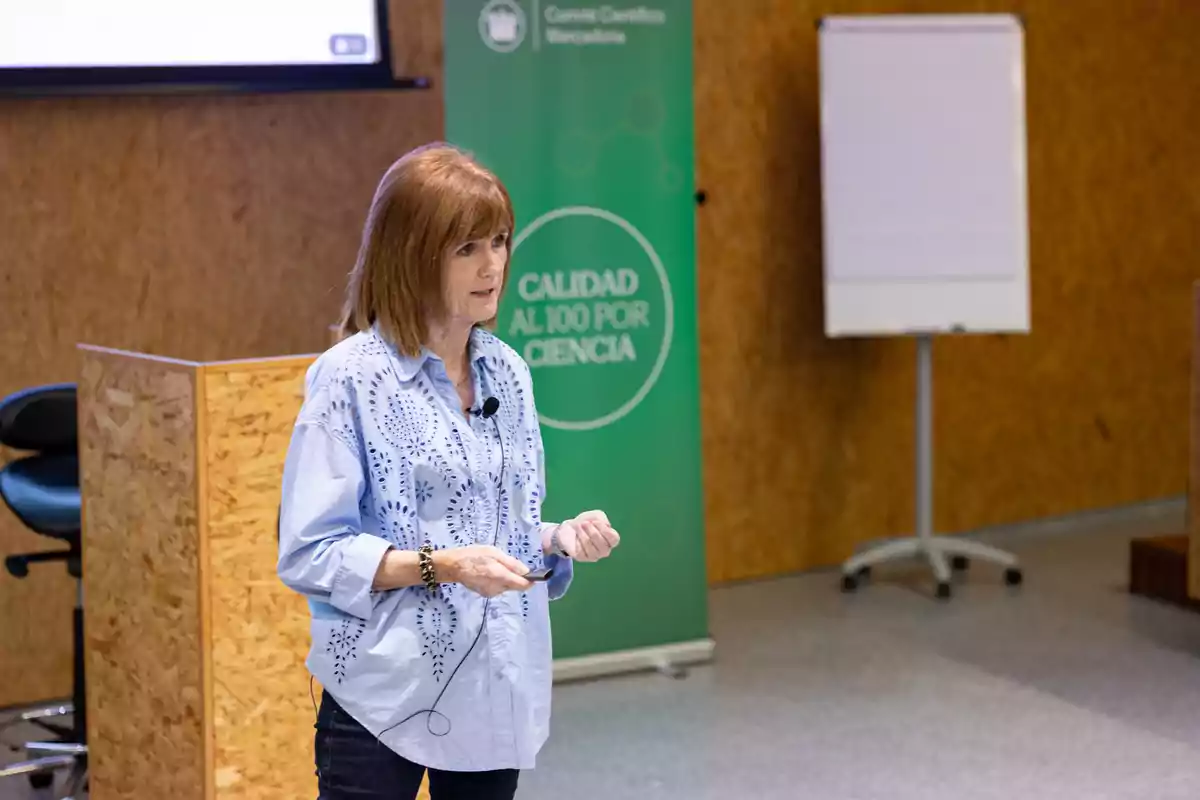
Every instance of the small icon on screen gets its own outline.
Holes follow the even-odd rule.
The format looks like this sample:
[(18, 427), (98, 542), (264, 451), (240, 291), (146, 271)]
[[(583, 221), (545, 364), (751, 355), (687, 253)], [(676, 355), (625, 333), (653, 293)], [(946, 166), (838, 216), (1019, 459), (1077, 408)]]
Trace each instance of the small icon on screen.
[(333, 55), (341, 57), (360, 56), (366, 53), (368, 49), (368, 41), (366, 36), (359, 34), (336, 34), (330, 37), (330, 50)]

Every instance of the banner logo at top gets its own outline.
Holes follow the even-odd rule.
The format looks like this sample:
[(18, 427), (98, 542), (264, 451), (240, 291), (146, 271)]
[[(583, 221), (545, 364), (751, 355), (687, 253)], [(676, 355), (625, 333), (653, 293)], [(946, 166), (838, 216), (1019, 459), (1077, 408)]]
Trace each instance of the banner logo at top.
[(529, 16), (518, 0), (489, 0), (483, 5), (478, 18), (479, 35), (486, 47), (497, 53), (512, 53), (524, 43), (528, 33), (534, 52), (540, 51), (543, 45), (577, 47), (604, 46), (624, 46), (639, 35), (635, 31), (647, 31), (665, 26), (668, 21), (667, 12), (661, 8), (642, 5), (627, 8), (605, 4), (596, 6), (561, 7), (551, 2), (543, 8), (541, 0), (533, 0)]
[(518, 350), (534, 372), (539, 398), (539, 418), (548, 427), (578, 431), (605, 427), (625, 417), (643, 401), (657, 383), (670, 352), (674, 325), (674, 304), (667, 270), (649, 240), (629, 221), (605, 209), (571, 205), (546, 212), (518, 233), (513, 243), (513, 262), (506, 299), (498, 321), (500, 335)]
[(526, 34), (527, 22), (523, 9), (513, 0), (489, 0), (482, 9), (479, 18), (479, 31), (484, 44), (495, 52), (508, 53), (517, 49), (523, 42)]

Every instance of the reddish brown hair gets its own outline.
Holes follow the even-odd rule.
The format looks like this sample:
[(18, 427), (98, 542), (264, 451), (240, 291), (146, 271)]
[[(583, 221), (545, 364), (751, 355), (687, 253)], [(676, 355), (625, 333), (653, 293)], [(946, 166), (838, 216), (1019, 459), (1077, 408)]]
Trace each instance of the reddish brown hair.
[[(343, 338), (377, 324), (381, 335), (406, 355), (418, 355), (428, 335), (430, 324), (444, 315), (443, 268), (450, 251), (463, 243), (513, 230), (514, 220), (510, 196), (500, 180), (466, 153), (447, 144), (435, 143), (412, 150), (393, 164), (382, 177), (369, 210), (356, 263), (350, 274), (340, 328)], [(499, 295), (502, 299), (508, 276), (506, 267)], [(511, 256), (511, 235), (505, 244)]]

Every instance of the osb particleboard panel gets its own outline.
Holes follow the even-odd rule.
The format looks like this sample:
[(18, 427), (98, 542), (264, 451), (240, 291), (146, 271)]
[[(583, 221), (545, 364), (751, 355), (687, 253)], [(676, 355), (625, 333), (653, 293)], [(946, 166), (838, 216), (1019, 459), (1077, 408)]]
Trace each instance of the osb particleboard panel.
[(310, 696), (309, 674), (304, 663), (310, 646), (309, 611), (304, 599), (284, 586), (277, 577), (276, 520), (284, 460), (303, 395), (305, 374), (314, 359), (307, 356), (254, 362), (207, 365), (204, 370), (205, 400), (205, 473), (204, 486), (212, 650), (215, 796), (219, 800), (269, 800), (273, 798), (316, 796), (312, 746), (314, 718), (313, 697), (320, 698), (321, 686), (314, 682)]
[(1193, 326), (1191, 360), (1191, 400), (1189, 420), (1189, 450), (1188, 525), (1189, 546), (1187, 579), (1189, 597), (1200, 600), (1200, 280), (1193, 287)]
[[(433, 78), (429, 91), (255, 95), (0, 99), (0, 365), (0, 396), (35, 384), (76, 380), (76, 342), (205, 361), (316, 351), (325, 348), (324, 325), (336, 318), (366, 212), (379, 177), (394, 159), (415, 145), (444, 136), (441, 78), (441, 0), (392, 0), (396, 72)], [(62, 570), (51, 566), (20, 582), (0, 574), (0, 703), (23, 703), (70, 693), (70, 611), (75, 592)], [(40, 546), (39, 537), (23, 533), (5, 509), (0, 512), (0, 556)]]
[(141, 800), (148, 797), (199, 800), (204, 797), (205, 712), (202, 665), (200, 566), (197, 505), (195, 368), (191, 365), (85, 350), (81, 351), (80, 408), (82, 491), (84, 506), (84, 575), (91, 800)]
[(205, 367), (205, 487), (211, 616), (216, 797), (222, 800), (248, 800), (316, 796), (312, 748), (314, 713), (305, 663), (310, 641), (308, 608), (304, 598), (284, 586), (277, 576), (276, 524), (284, 459), (303, 397), (305, 372), (313, 359), (303, 358)]
[(1032, 333), (1029, 337), (941, 339), (934, 345), (935, 523), (946, 532), (1182, 494), (1186, 489), (1191, 283), (1199, 275), (1200, 155), (1195, 133), (1200, 127), (1200, 6), (1189, 0), (1153, 3), (1111, 0), (1101, 3), (960, 1), (764, 0), (747, 4), (700, 0), (695, 5), (695, 83), (698, 183), (709, 199), (698, 211), (700, 339), (709, 571), (712, 580), (747, 578), (835, 563), (866, 539), (910, 532), (913, 514), (915, 351), (910, 342), (894, 340), (829, 341), (823, 337), (816, 19), (830, 12), (1019, 11), (1026, 21), (1032, 269)]

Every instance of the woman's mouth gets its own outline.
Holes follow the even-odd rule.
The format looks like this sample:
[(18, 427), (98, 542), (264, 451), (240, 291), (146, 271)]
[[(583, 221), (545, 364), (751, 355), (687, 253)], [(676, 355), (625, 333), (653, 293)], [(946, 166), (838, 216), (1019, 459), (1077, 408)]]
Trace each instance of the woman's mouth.
[(491, 297), (495, 293), (495, 289), (487, 289), (485, 290), (481, 290), (473, 291), (471, 295), (484, 299)]

